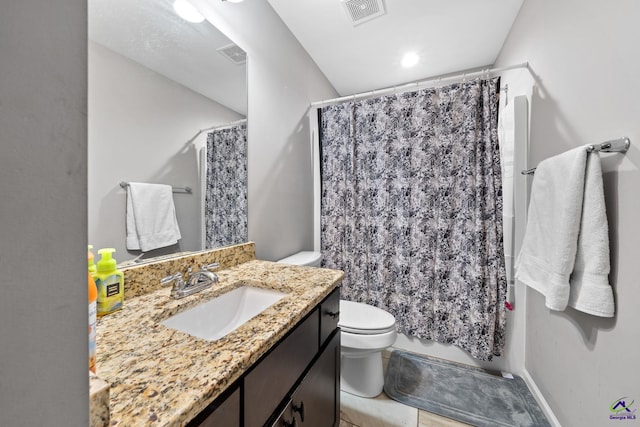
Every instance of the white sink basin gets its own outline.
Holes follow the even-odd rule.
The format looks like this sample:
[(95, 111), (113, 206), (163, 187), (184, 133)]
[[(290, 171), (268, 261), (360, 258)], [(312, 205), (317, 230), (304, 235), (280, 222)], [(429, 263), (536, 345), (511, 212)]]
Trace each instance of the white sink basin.
[(166, 326), (187, 333), (196, 337), (211, 341), (221, 338), (234, 330), (278, 301), (287, 294), (281, 292), (248, 286), (242, 286), (202, 304), (173, 316), (160, 323)]

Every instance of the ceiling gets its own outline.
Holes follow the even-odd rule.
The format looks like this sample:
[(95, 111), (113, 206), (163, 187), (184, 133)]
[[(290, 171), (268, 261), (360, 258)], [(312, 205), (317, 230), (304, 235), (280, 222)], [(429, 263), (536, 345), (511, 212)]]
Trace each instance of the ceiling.
[(197, 24), (188, 23), (177, 16), (172, 7), (173, 0), (89, 0), (89, 39), (141, 64), (150, 69), (245, 116), (247, 111), (246, 64), (236, 64), (215, 49), (231, 45), (231, 41), (207, 21)]
[[(384, 88), (430, 77), (490, 66), (496, 59), (521, 6), (523, 0), (382, 0), (387, 13), (355, 26), (340, 0), (267, 0), (316, 63), (341, 96)], [(403, 53), (414, 50), (420, 57), (418, 64), (411, 68), (403, 68), (400, 64)], [(352, 0), (355, 6), (363, 7), (376, 0)]]
[[(436, 76), (487, 67), (494, 63), (524, 0), (345, 0), (357, 4), (381, 1), (386, 13), (356, 26), (343, 6), (343, 0), (267, 0), (341, 96), (384, 88)], [(207, 21), (199, 24), (186, 23), (174, 13), (171, 0), (89, 0), (89, 38), (237, 112), (246, 115), (246, 64), (236, 65), (215, 50), (233, 43)], [(403, 68), (400, 64), (403, 54), (409, 51), (417, 52), (421, 59), (413, 68)]]

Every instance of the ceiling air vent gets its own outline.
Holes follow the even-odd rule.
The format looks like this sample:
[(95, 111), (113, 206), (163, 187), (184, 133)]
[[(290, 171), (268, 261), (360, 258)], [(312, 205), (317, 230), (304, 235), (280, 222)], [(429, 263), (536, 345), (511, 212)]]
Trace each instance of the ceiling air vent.
[(242, 64), (246, 63), (246, 53), (241, 48), (234, 44), (229, 44), (231, 45), (224, 46), (217, 49), (217, 51), (231, 61), (236, 64)]
[(383, 2), (383, 0), (340, 0), (353, 24), (357, 25), (383, 15), (386, 13)]

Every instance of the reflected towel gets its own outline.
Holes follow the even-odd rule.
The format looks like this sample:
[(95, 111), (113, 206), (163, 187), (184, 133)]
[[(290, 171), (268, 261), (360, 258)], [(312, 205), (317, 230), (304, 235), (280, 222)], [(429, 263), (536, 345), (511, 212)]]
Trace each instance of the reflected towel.
[(168, 185), (130, 182), (127, 188), (127, 205), (126, 216), (127, 236), (126, 241), (128, 250), (140, 250), (144, 252), (176, 244), (181, 237), (174, 206), (172, 187)]
[(567, 305), (591, 314), (608, 317), (613, 315), (613, 294), (608, 282), (609, 264), (609, 243), (599, 153), (588, 154), (584, 147), (579, 147), (541, 162), (535, 172), (524, 240), (516, 265), (516, 278), (544, 295), (546, 307), (555, 310), (564, 310)]

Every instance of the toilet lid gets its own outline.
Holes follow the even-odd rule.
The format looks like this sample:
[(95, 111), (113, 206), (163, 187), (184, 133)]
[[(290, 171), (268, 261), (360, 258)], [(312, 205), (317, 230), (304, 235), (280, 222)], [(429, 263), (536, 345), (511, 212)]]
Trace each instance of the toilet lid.
[(395, 318), (389, 313), (381, 309), (366, 304), (344, 300), (340, 300), (340, 316), (338, 326), (344, 331), (359, 334), (378, 334), (388, 332), (395, 328)]

